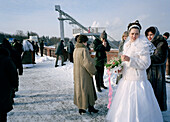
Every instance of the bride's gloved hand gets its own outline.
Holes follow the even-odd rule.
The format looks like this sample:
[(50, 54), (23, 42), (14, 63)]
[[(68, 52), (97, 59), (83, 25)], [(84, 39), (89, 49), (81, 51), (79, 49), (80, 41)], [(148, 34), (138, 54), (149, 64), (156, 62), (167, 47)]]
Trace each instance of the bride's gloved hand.
[(129, 62), (130, 61), (130, 57), (129, 57), (125, 55), (121, 55), (121, 60), (124, 61), (128, 61)]

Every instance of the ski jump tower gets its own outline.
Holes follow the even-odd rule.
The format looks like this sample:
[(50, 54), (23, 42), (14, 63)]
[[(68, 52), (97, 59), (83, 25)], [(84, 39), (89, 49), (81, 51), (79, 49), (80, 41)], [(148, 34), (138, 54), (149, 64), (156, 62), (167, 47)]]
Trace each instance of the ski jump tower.
[(93, 36), (97, 38), (100, 36), (99, 30), (103, 30), (102, 31), (106, 28), (102, 27), (98, 28), (97, 26), (96, 28), (88, 27), (89, 28), (82, 26), (84, 25), (82, 25), (69, 15), (63, 11), (61, 9), (59, 5), (55, 5), (55, 10), (59, 12), (59, 16), (58, 20), (60, 21), (60, 31), (61, 39), (64, 40), (64, 22), (65, 20), (70, 21), (69, 24), (74, 24), (78, 26), (80, 28), (76, 29), (73, 29), (73, 36), (75, 36), (77, 34), (83, 34), (89, 36)]
[[(69, 15), (63, 11), (61, 10), (60, 5), (55, 5), (55, 10), (59, 12), (59, 16), (58, 20), (60, 21), (60, 32), (61, 40), (64, 40), (64, 21), (67, 20), (65, 21), (70, 21), (69, 24), (74, 24), (78, 26), (80, 28), (73, 29), (73, 36), (75, 36), (79, 34), (87, 35), (88, 36), (92, 36), (96, 38), (100, 38), (99, 37), (102, 31), (106, 29), (103, 27), (85, 27), (82, 25)], [(116, 45), (112, 42), (116, 42), (117, 43), (117, 41), (115, 41), (112, 37), (108, 35), (109, 41), (110, 39), (109, 43), (113, 46), (111, 47), (116, 47), (117, 49), (117, 44)]]

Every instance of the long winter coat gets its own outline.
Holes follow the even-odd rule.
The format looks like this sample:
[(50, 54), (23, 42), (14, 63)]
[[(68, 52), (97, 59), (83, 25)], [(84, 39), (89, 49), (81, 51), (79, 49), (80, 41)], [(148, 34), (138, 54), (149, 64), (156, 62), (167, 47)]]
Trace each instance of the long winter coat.
[(56, 55), (63, 55), (64, 46), (63, 42), (65, 42), (61, 40), (58, 45), (55, 52)]
[(73, 54), (74, 62), (74, 104), (78, 106), (79, 109), (87, 109), (89, 105), (93, 106), (95, 104), (95, 100), (97, 100), (97, 97), (96, 92), (94, 87), (93, 78), (92, 76), (95, 75), (96, 71), (95, 64), (94, 66), (94, 61), (90, 56), (88, 49), (81, 43), (77, 43)]
[(154, 90), (154, 92), (160, 107), (162, 111), (166, 111), (167, 110), (167, 106), (166, 99), (167, 101), (166, 88), (165, 76), (166, 62), (168, 54), (168, 45), (165, 39), (160, 35), (159, 36), (159, 32), (155, 26), (156, 33), (155, 34), (155, 35), (151, 41), (154, 45), (156, 48), (155, 52), (154, 53), (151, 57), (151, 64), (149, 68), (147, 70), (148, 79), (151, 83)]
[(12, 60), (9, 56), (9, 52), (4, 48), (0, 47), (0, 68), (1, 66), (0, 71), (0, 113), (3, 112), (1, 113), (6, 113), (13, 109), (12, 104), (12, 89), (18, 86), (16, 86), (16, 85), (18, 81), (17, 76), (17, 71), (15, 65)]
[(95, 56), (96, 64), (94, 65), (103, 67), (104, 65), (107, 61), (106, 51), (110, 51), (110, 46), (107, 40), (106, 41), (106, 47), (103, 45), (101, 40), (97, 39), (95, 39), (93, 43), (94, 45), (94, 51), (96, 51), (96, 58)]

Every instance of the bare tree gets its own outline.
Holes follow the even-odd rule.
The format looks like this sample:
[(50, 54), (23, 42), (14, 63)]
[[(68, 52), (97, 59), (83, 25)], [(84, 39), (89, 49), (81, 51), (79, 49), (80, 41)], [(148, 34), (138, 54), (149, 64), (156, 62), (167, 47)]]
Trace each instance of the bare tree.
[(17, 30), (15, 35), (21, 36), (25, 36), (24, 32), (21, 30)]

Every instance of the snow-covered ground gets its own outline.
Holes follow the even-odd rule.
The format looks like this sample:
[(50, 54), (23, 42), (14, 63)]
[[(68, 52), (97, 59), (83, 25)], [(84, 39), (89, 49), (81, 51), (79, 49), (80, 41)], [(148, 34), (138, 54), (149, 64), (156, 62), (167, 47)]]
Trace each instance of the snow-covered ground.
[[(43, 57), (36, 56), (36, 64), (31, 68), (25, 68), (24, 73), (20, 78), (20, 83), (19, 90), (16, 94), (16, 98), (13, 100), (15, 101), (14, 108), (11, 112), (8, 113), (8, 121), (11, 122), (104, 122), (108, 109), (107, 110), (108, 98), (108, 89), (103, 91), (103, 88), (101, 93), (97, 92), (98, 100), (96, 101), (95, 108), (99, 109), (99, 113), (90, 115), (88, 112), (82, 115), (79, 115), (77, 107), (73, 103), (73, 96), (74, 92), (73, 81), (73, 64), (69, 62), (64, 62), (67, 64), (64, 66), (60, 66), (56, 68), (54, 67), (55, 63), (55, 58), (45, 56)], [(168, 105), (168, 111), (163, 113), (164, 119), (166, 122), (170, 121), (170, 83), (167, 83)], [(108, 86), (108, 76), (105, 70), (104, 79), (106, 86)], [(117, 86), (114, 83), (114, 78), (112, 74), (112, 85), (114, 90), (113, 95), (114, 95)], [(61, 64), (61, 62), (58, 63)]]

